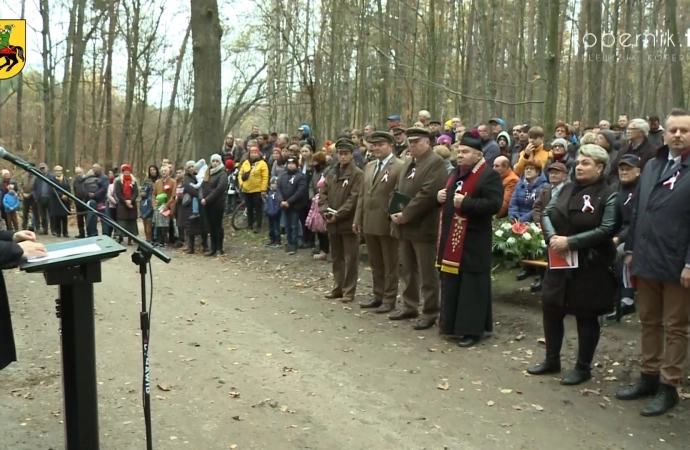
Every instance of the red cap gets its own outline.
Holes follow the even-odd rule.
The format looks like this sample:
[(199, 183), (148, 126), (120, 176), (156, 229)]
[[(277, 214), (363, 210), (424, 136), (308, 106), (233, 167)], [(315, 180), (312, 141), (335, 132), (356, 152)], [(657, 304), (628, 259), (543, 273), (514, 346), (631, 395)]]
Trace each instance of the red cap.
[(233, 170), (234, 168), (234, 161), (231, 159), (227, 159), (224, 163), (225, 168), (228, 170)]

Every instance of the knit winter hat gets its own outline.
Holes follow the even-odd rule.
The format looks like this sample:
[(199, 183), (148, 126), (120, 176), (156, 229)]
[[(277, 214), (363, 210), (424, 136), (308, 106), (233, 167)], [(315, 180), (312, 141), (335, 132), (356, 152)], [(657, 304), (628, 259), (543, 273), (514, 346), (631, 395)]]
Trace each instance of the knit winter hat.
[(194, 160), (190, 160), (186, 162), (185, 167), (187, 169), (194, 167), (195, 163), (195, 161)]
[(613, 131), (609, 130), (605, 129), (607, 130), (601, 130), (600, 129), (599, 134), (605, 137), (605, 138), (608, 142), (610, 146), (610, 150), (614, 150), (618, 148), (618, 144), (615, 137), (615, 133)]
[(205, 159), (201, 158), (201, 159), (192, 165), (198, 170), (200, 170), (206, 163)]
[(222, 163), (222, 159), (221, 155), (217, 154), (213, 154), (210, 159), (211, 162), (215, 161), (221, 163)]
[(566, 140), (562, 138), (558, 138), (553, 140), (551, 145), (552, 147), (557, 146), (561, 146), (565, 149), (567, 150), (568, 148), (568, 144)]

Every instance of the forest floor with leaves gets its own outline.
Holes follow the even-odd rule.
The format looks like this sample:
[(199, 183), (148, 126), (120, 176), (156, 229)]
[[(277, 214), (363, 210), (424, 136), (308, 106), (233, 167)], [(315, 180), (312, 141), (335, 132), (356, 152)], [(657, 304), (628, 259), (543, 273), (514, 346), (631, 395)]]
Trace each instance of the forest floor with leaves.
[[(386, 317), (360, 310), (356, 302), (348, 305), (324, 299), (332, 278), (329, 262), (313, 260), (307, 250), (290, 257), (281, 250), (263, 248), (264, 236), (235, 231), (226, 240), (227, 257), (210, 258), (173, 251), (171, 264), (152, 263), (155, 294), (152, 319), (151, 358), (153, 432), (155, 449), (359, 450), (582, 449), (648, 449), (687, 448), (690, 431), (685, 403), (666, 417), (647, 419), (637, 414), (644, 402), (623, 403), (612, 397), (616, 388), (636, 377), (639, 332), (636, 318), (604, 329), (592, 381), (574, 388), (560, 386), (556, 377), (529, 377), (524, 368), (542, 359), (540, 299), (524, 289), (529, 282), (514, 283), (514, 272), (498, 273), (494, 282), (495, 333), (473, 349), (462, 349), (438, 336), (437, 327), (417, 333), (408, 323), (390, 322)], [(11, 301), (19, 361), (0, 373), (0, 450), (59, 450), (64, 449), (58, 323), (54, 313), (55, 288), (45, 286), (41, 276), (6, 270), (5, 276)], [(104, 264), (103, 282), (96, 286), (96, 327), (101, 449), (145, 449), (141, 391), (141, 364), (139, 318), (139, 277), (127, 253)], [(564, 354), (564, 369), (572, 368), (576, 348), (575, 323), (569, 319)], [(371, 272), (362, 263), (357, 301), (366, 299), (371, 287)]]

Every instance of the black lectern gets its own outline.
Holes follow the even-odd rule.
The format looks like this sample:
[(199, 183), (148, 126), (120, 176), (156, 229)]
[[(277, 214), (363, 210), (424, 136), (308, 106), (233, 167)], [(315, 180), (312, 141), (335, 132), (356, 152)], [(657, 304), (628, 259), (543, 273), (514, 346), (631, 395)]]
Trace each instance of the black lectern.
[(29, 273), (43, 272), (48, 285), (59, 285), (59, 297), (56, 301), (56, 309), (61, 325), (61, 344), (66, 450), (99, 450), (99, 440), (97, 388), (94, 305), (94, 289), (93, 284), (101, 281), (101, 262), (115, 257), (127, 250), (108, 236), (99, 236), (90, 238), (47, 245), (48, 257), (22, 263), (19, 268)]

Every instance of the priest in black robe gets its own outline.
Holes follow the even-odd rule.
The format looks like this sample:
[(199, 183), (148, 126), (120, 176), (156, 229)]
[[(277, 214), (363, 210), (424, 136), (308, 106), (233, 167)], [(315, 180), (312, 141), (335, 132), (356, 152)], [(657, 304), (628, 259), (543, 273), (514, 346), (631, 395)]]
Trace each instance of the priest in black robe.
[(442, 208), (437, 251), (437, 266), (440, 270), (441, 284), (441, 307), (439, 325), (441, 334), (458, 337), (458, 346), (471, 347), (478, 343), (485, 332), (492, 332), (492, 304), (491, 281), (492, 255), (492, 218), (502, 207), (504, 189), (500, 175), (489, 166), (483, 157), (481, 139), (477, 132), (466, 132), (460, 141), (457, 153), (457, 170), (453, 171), (444, 189), (438, 192), (437, 199)]

